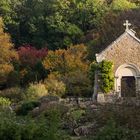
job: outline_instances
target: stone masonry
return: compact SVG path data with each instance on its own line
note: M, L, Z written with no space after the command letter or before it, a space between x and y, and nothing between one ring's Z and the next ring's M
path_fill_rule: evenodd
M112 46L111 46L102 52L101 56L99 57L101 58L100 61L102 61L104 59L112 61L114 64L114 72L116 72L117 68L121 65L125 63L131 63L135 65L140 69L140 43L128 33L126 31L119 39L113 42ZM98 55L97 56L98 58Z

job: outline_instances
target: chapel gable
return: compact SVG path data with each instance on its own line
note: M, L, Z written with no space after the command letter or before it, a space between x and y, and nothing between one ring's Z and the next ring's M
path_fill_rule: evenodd
M104 50L101 53L97 54L96 55L97 62L100 62L105 59L108 60L112 61L114 64L114 71L116 71L119 66L123 64L128 63L136 65L140 70L140 41L135 35L134 31L127 29L129 30L126 30L124 34L123 34L109 46Z

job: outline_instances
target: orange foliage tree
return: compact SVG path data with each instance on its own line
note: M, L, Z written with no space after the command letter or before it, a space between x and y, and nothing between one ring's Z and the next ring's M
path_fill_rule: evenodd
M60 73L65 74L67 72L71 72L77 70L82 70L86 71L88 68L88 62L85 60L87 55L87 51L86 47L82 44L80 45L72 46L66 50L65 49L61 49L54 51L48 51L48 54L43 63L46 69L49 69L51 71L58 71Z
M16 52L13 47L13 43L12 45L9 34L5 33L4 32L4 26L2 18L0 18L0 83L1 83L5 82L7 77L10 72L14 69L11 63L11 61L18 58L18 56Z
M78 45L77 45L69 47L67 50L63 49L61 49L54 51L48 51L48 54L43 63L45 68L49 70L50 70L51 74L53 73L56 74L56 71L58 75L59 73L58 79L63 81L66 85L66 89L67 95L78 96L82 95L87 96L85 94L90 92L91 88L91 87L87 74L89 63L86 59L87 55L87 47L82 44ZM56 75L55 75L56 77L58 76Z

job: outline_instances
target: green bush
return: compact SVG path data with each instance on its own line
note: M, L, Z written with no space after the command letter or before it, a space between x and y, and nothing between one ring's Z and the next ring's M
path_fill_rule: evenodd
M0 97L0 107L6 107L10 106L11 102L10 100L6 98Z
M122 126L117 126L117 125L114 120L109 120L111 121L108 121L106 125L100 130L95 139L96 140L132 140L132 139L134 140L138 140L140 137L136 131L128 129L129 128L120 127Z
M68 96L81 97L91 97L92 93L92 88L91 83L88 77L87 72L82 72L84 71L76 70L78 71L71 72L65 75L64 80L65 82L66 80L66 88L67 92L66 90Z
M61 127L60 126L60 116L58 111L53 109L49 111L46 117L39 117L36 121L36 119L16 117L14 113L6 112L0 112L0 140L70 140L70 138L63 132Z
M15 71L11 71L13 72L10 72L7 78L7 86L9 87L13 87L21 85L20 84L20 77L19 72Z
M94 85L94 82L95 72L98 76L99 82L99 86L102 92L108 93L112 90L114 89L114 83L113 68L113 63L110 61L103 60L102 62L98 63L99 64L92 62L94 63L91 63L89 70L89 76L91 80L91 81Z
M0 139L3 140L20 140L20 127L17 122L14 114L6 111L7 112L0 112Z
M51 140L70 140L70 138L62 129L62 128L61 124L63 120L62 119L63 112L61 108L59 107L61 106L52 106L54 107L50 107L45 113L45 116L47 120L46 124L47 126L47 132L48 132L46 136L47 136L46 139Z
M35 100L47 95L48 95L48 91L45 86L45 85L41 83L36 83L38 84L30 84L28 88L26 90L26 98L29 100Z
M108 93L112 90L113 90L114 86L114 82L113 69L113 63L111 61L107 61L103 60L99 65L99 69L100 75L99 76L100 80L99 85L100 83L100 87L103 92Z
M96 62L92 62L90 65L88 75L93 85L94 85L95 75L95 73L98 69L98 64Z
M39 106L40 104L40 102L34 101L27 101L29 102L25 102L18 108L17 113L19 115L27 115L29 112L30 111L34 109L34 108Z
M71 117L76 121L80 119L85 113L85 110L79 109L80 110L75 110L71 112L70 113Z
M34 120L27 119L17 118L14 113L6 112L0 112L0 139L3 140L42 140L44 139L39 139L39 137L41 134L38 136L36 135L39 133L37 133L40 128L41 130L40 124L36 124Z

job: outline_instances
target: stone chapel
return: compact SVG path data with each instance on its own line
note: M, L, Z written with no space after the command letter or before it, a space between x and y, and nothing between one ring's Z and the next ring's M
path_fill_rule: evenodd
M96 60L98 63L104 60L108 60L113 62L114 66L114 75L115 81L114 90L114 94L118 95L118 97L135 97L140 96L140 39L137 38L135 34L137 33L131 29L130 28L131 24L130 24L127 19L126 23L124 23L124 26L126 26L126 29L124 33L119 37L111 44L104 50L98 54L96 54Z

